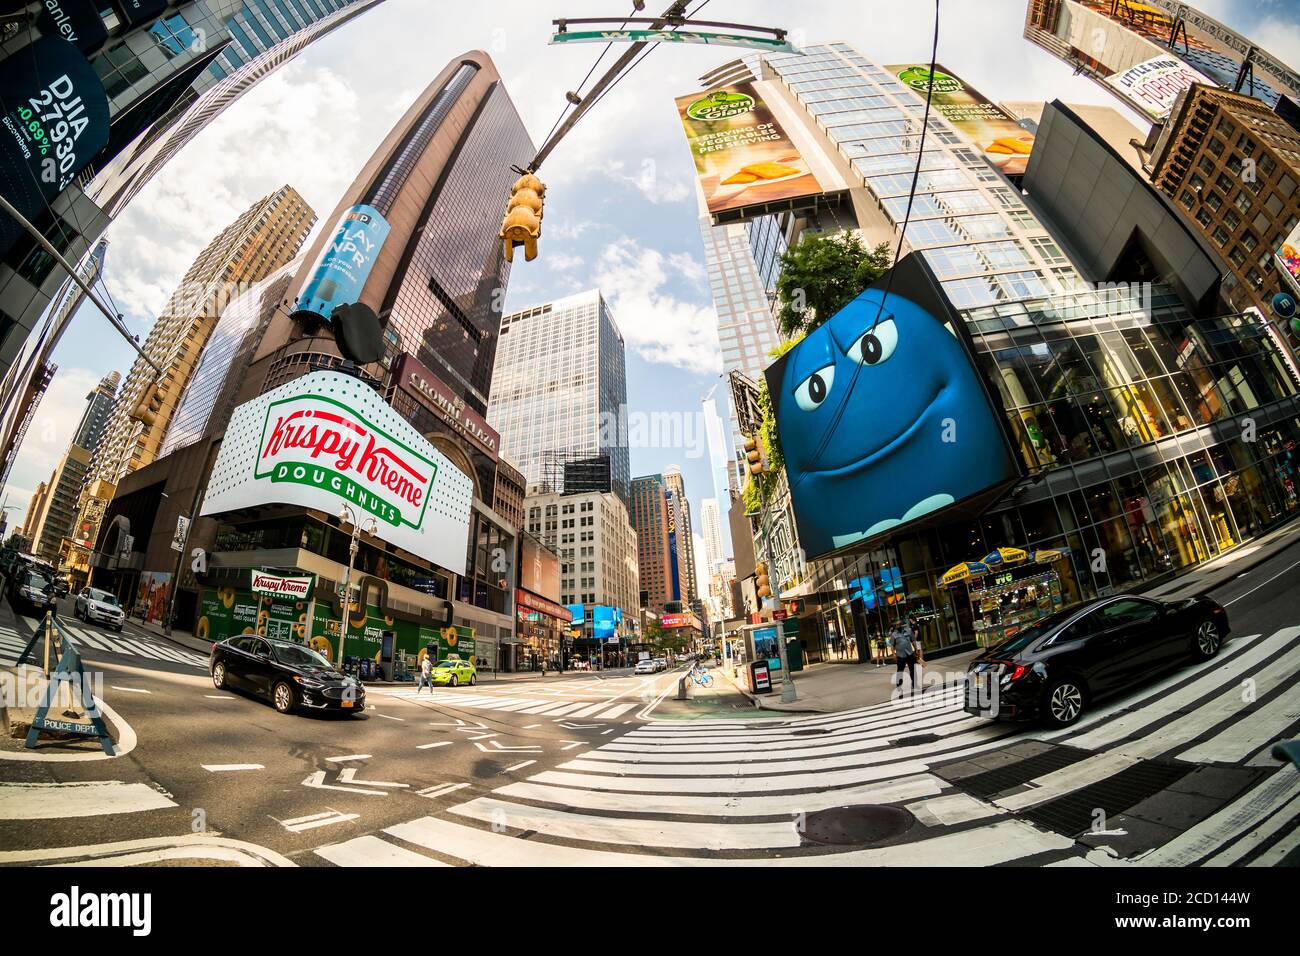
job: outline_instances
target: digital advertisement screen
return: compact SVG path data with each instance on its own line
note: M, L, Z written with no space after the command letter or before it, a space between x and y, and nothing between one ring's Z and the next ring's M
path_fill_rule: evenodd
M811 559L855 545L1003 485L1018 477L1006 435L973 362L965 332L922 258L912 254L898 261L887 303L880 309L888 273L765 370L790 485L801 545Z
M740 83L720 89L678 97L676 103L696 167L697 176L711 214L777 200L815 195L825 191L758 93L752 83Z
M592 615L594 637L599 640L606 640L616 634L616 622L613 607L602 605L598 605L593 608Z
M983 153L986 159L1007 175L1019 175L1025 172L1034 140L1033 134L1022 128L1006 113L954 74L936 64L932 77L928 64L894 65L884 67L924 100L932 84L931 105L955 130Z
M522 548L522 558L519 571L519 585L526 590L554 601L558 601L560 594L560 563L556 553L547 549L533 537L525 534L521 536Z

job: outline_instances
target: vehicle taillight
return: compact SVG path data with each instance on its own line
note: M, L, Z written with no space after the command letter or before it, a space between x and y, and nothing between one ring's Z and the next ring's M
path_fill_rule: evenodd
M1009 680L1013 682L1021 678L1029 669L1023 665L1016 665L1009 676Z

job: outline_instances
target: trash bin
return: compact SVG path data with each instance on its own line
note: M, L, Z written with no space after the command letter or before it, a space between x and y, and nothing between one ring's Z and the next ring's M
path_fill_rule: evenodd
M770 693L772 689L771 676L767 659L752 661L749 666L750 688L753 693Z

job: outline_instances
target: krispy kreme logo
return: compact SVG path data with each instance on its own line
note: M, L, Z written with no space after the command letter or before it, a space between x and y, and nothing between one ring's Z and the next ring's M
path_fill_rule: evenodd
M307 395L272 403L267 412L254 478L307 485L344 500L393 525L421 526L438 465L371 424L355 411L326 396Z
M263 594L282 595L305 599L310 592L312 581L311 577L289 577L253 572L251 589L255 593Z

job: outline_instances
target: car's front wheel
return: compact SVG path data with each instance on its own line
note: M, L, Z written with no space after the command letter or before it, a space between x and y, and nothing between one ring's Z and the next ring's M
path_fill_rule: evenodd
M453 687L458 686L458 680L457 676L453 674L449 679L449 685Z
M226 682L226 671L224 663L218 662L213 666L212 673L212 681L216 689L224 689Z
M1048 687L1045 700L1044 713L1048 721L1054 726L1061 727L1073 724L1083 712L1087 700L1082 683L1071 677L1057 679Z
M283 714L287 714L292 710L294 701L292 689L287 682L281 681L276 684L273 690L272 697L272 701L274 706L277 711Z
M1217 653L1222 643L1222 635L1217 625L1212 620L1206 620L1198 626L1193 643L1193 652L1197 659L1203 661L1213 658Z
M476 685L477 681L476 675L471 675L468 683L472 686Z

